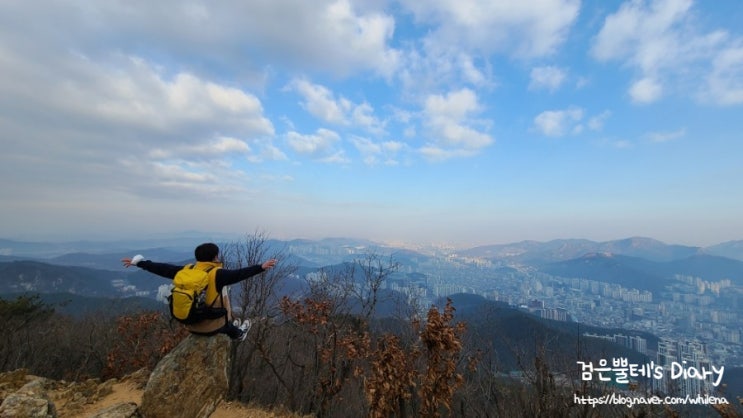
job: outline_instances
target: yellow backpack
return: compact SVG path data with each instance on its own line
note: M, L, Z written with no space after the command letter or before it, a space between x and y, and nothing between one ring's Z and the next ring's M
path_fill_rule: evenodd
M169 303L171 315L177 320L185 324L193 324L206 319L215 319L227 315L226 308L217 308L213 307L216 300L208 302L206 299L206 290L209 283L209 272L216 267L209 266L204 270L195 268L195 264L188 264L176 274L173 280L173 288L169 297Z

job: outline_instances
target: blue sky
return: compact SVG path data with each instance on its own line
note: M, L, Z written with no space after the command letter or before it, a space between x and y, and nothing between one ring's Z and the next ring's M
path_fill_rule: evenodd
M193 230L239 235L261 230L276 238L358 237L387 242L446 243L463 246L561 238L585 238L600 241L645 235L665 242L704 246L743 238L743 28L743 6L736 0L703 1L451 0L337 0L36 2L0 1L0 175L0 236L24 239L116 239Z

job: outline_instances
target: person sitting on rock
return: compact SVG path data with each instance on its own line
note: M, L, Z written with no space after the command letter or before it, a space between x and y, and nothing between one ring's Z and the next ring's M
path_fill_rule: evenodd
M276 265L277 260L271 259L260 265L255 265L239 269L230 270L221 268L222 264L219 260L219 247L213 243L205 243L196 247L195 252L196 263L195 268L205 269L211 267L208 274L209 283L206 289L206 299L213 308L225 308L226 313L223 317L212 319L205 319L186 326L191 333L203 335L213 335L223 333L236 340L244 341L250 327L250 321L247 319L243 321L233 320L229 298L227 291L227 286L237 283L272 268ZM146 271L172 280L175 276L184 266L155 262L146 259L141 254L130 258L121 259L124 267L136 266Z

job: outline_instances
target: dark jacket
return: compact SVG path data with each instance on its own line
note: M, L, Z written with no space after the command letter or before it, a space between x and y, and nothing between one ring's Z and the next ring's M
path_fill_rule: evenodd
M234 284L265 271L260 264L239 269L231 270L221 268L216 272L215 281L217 287L217 291L220 292L224 286L228 286ZM144 260L137 263L137 266L149 272L172 280L177 272L181 270L184 266L155 262L148 260Z
M215 272L209 274L210 280L210 286L215 290L207 291L207 294L214 292L216 296L208 296L211 301L210 305L215 308L225 308L228 315L221 318L204 320L192 325L187 325L188 329L193 333L210 335L219 331L228 324L231 319L231 308L228 298L222 297L222 289L226 286L237 283L264 271L261 265L255 265L240 269L230 270L221 268L221 263L210 263L200 262L196 264L209 264L220 268L212 270ZM144 260L137 263L137 267L152 273L172 280L175 276L184 266L155 262L148 260Z

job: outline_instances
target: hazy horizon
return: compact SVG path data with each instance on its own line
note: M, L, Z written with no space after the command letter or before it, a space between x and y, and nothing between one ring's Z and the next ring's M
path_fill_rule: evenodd
M583 240L602 243L636 239L648 239L658 241L666 245L677 245L702 248L723 244L743 242L743 238L739 239L713 243L705 245L663 241L654 237L644 236L633 236L621 237L605 240L599 240L582 237L561 237L550 239L540 240L522 239L509 241L477 243L472 245L443 241L418 242L414 241L388 241L371 239L367 237L353 236L344 236L306 237L299 236L291 237L279 237L271 235L270 231L256 230L237 234L208 232L204 231L182 231L170 233L163 233L140 236L118 237L79 237L75 239L67 237L22 237L0 236L0 240L6 240L27 243L45 243L56 244L82 242L97 243L104 243L162 241L183 241L185 246L199 242L207 241L219 243L238 241L255 233L263 234L264 238L282 241L303 240L315 241L332 240L349 240L368 241L377 244L412 248L417 246L422 247L450 247L458 249L467 249L481 246L517 244L523 242L533 242L546 243L554 241Z
M137 3L72 1L63 3L1 2L0 64L0 235L11 237L128 238L196 229L241 235L259 229L276 238L364 237L377 242L446 243L460 247L577 237L600 242L639 236L680 245L707 246L743 238L743 117L743 10L738 3L671 0L584 2L577 0L513 1L499 0L387 1L299 0Z

